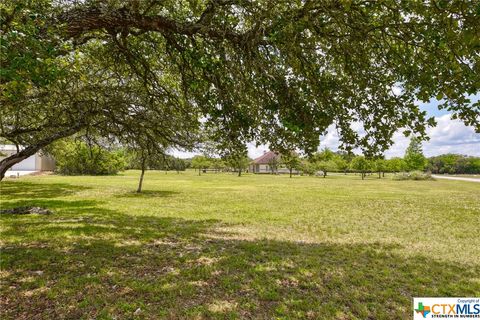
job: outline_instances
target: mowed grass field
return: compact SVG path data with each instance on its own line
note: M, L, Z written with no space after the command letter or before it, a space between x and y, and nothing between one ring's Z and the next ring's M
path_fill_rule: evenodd
M336 175L325 178L252 175L211 174L146 172L144 194L135 194L139 171L129 171L117 176L99 177L37 176L1 182L1 207L6 208L30 205L46 207L55 212L50 215L1 215L1 319L319 319L410 319L413 313L412 296L480 296L480 184L460 181L396 181L371 177L364 181L354 175Z

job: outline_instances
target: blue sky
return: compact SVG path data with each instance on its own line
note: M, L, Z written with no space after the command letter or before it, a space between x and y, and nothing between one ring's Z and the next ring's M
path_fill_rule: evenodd
M451 119L451 114L446 110L438 110L439 101L434 99L427 103L418 103L421 109L427 111L427 114L436 118L437 126L427 130L430 140L423 143L423 149L426 156L433 156L446 153L455 153L476 156L480 156L480 133L476 133L473 127L465 126L461 121ZM403 156L409 142L409 138L404 137L401 132L397 132L394 136L394 144L386 153L387 158L398 156ZM327 135L321 138L320 148L328 147L333 150L337 150L339 143L338 134L332 126ZM252 142L248 147L249 157L255 158L263 154L264 151L268 150L268 146L262 146L256 147ZM184 158L192 157L195 153L175 151L173 155ZM480 93L470 98L475 101L480 99Z
M437 116L442 116L449 113L447 110L442 110L438 109L438 104L440 104L441 103L437 100L433 100L427 103L420 103L419 106L421 110L427 111L427 114L430 116L439 117Z
M447 110L439 110L438 106L441 102L435 99L427 103L419 103L419 107L427 112L427 115L435 117L437 126L427 129L427 133L431 140L423 142L423 148L424 154L428 157L446 153L455 153L476 156L480 156L480 134L475 132L474 128L465 125L462 121L451 119L451 113ZM393 138L394 144L385 154L387 158L399 156L403 156L406 149L409 143L410 139L405 137L401 132L397 132ZM321 141L321 148L327 147L333 150L337 150L339 144L337 132L332 128L328 133ZM471 96L472 101L476 101L480 99L480 95Z

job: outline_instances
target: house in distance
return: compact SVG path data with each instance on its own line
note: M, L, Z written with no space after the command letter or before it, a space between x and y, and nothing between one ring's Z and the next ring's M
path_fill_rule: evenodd
M259 174L265 173L266 174L278 174L283 173L288 174L289 170L282 164L281 159L281 154L277 152L271 151L265 151L263 155L253 160L249 165L249 172ZM295 169L291 172L294 174L298 174L301 172Z

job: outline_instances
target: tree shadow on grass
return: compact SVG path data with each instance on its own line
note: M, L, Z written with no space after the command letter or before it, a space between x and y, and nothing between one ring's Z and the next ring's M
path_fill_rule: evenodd
M133 191L128 192L116 195L115 197L120 198L162 198L169 197L171 196L180 194L180 192L165 190L144 190L140 193Z
M35 198L53 198L71 195L76 192L88 189L88 187L72 185L65 183L53 183L49 184L35 183L20 181L4 181L0 183L0 196L10 199Z
M148 216L130 216L99 207L99 203L50 200L50 206L61 208L56 215L29 217L22 219L1 219L4 226L1 266L2 274L2 319L73 319L86 318L109 319L142 319L237 318L260 319L282 318L289 319L395 319L412 317L412 296L476 296L480 291L479 266L462 266L431 260L419 255L409 257L398 255L396 246L377 244L306 244L290 242L262 240L251 241L230 239L232 235L219 232L222 222L215 220L189 220Z

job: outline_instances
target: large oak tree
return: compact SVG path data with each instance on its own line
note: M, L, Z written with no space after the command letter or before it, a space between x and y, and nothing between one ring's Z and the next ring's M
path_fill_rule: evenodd
M426 126L434 124L414 102L442 99L441 106L480 131L480 103L470 101L467 96L478 94L480 85L480 5L477 1L355 0L297 1L205 0L171 1L146 0L142 1L102 0L91 1L7 0L1 4L1 101L0 136L26 148L0 162L0 173L55 140L83 130L95 130L104 135L122 136L144 131L147 127L155 133L151 138L169 142L169 146L181 146L192 142L189 134L203 128L214 128L217 140L268 143L277 150L295 147L311 153L317 149L320 135L332 124L336 125L344 148L361 147L366 155L379 154L391 145L393 133L398 129L424 136ZM351 125L361 123L363 134L359 134Z

